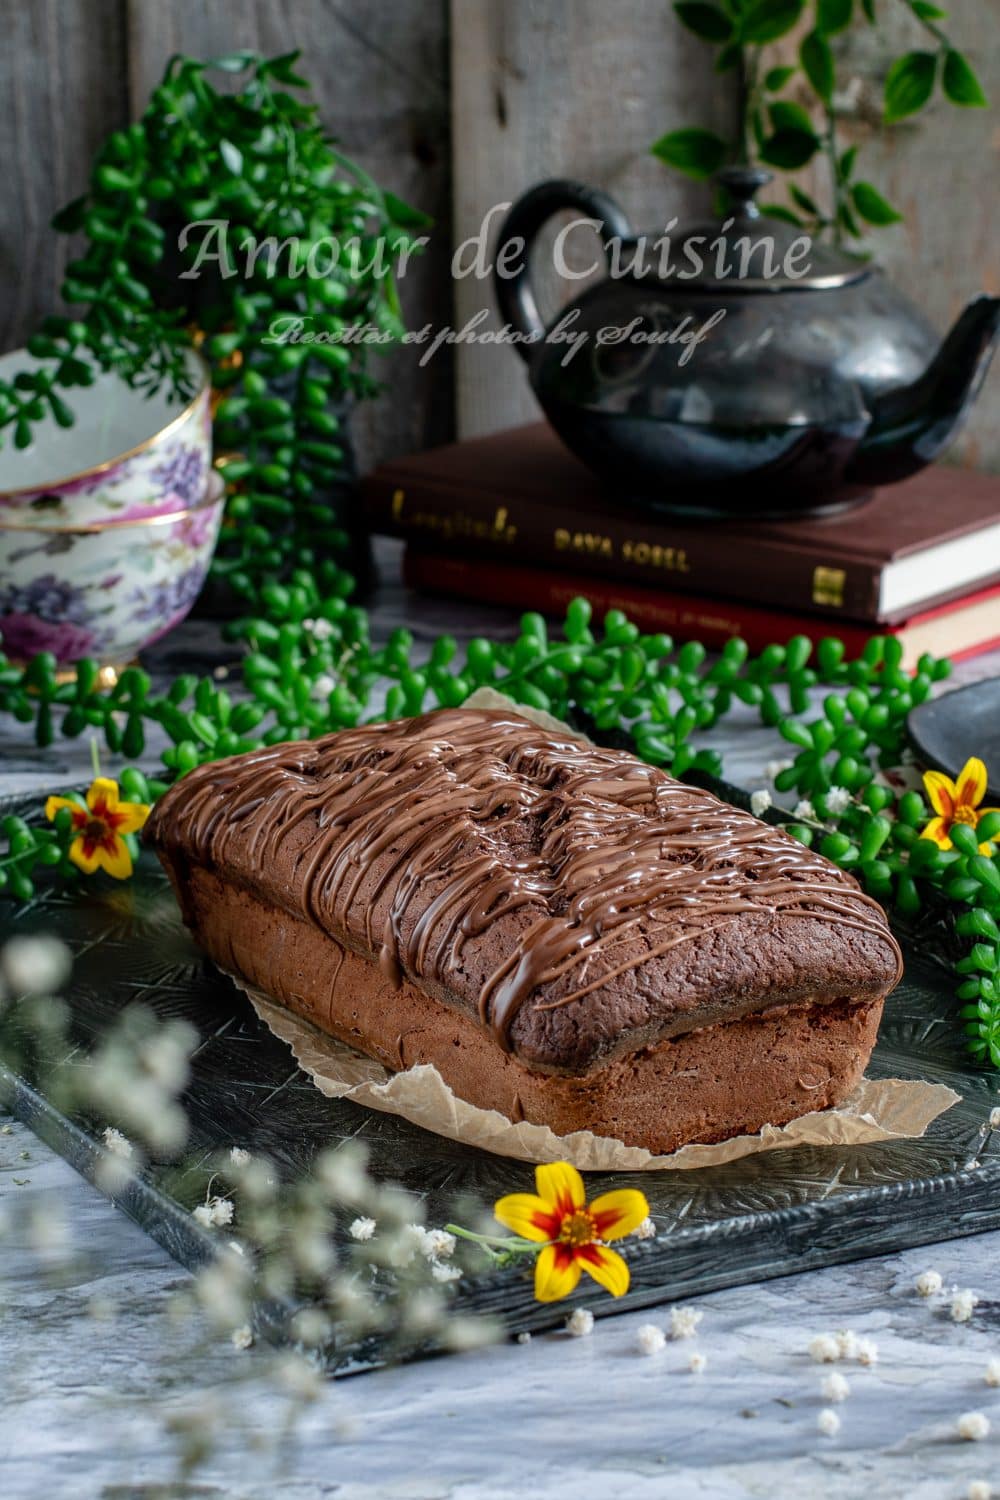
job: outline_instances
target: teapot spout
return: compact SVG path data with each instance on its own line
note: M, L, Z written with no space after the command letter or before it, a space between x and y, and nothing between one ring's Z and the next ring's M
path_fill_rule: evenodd
M957 435L986 377L1000 334L1000 298L981 296L965 309L926 372L910 386L888 393L873 404L871 424L853 458L846 476L851 482L867 485L881 485L907 478L935 460Z

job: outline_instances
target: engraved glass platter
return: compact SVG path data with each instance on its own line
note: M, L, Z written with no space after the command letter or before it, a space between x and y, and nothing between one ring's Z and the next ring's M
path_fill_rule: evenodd
M489 1208L500 1194L532 1188L531 1167L440 1138L400 1119L324 1097L298 1069L288 1048L259 1021L246 997L193 947L156 858L144 852L131 883L44 889L23 909L0 903L0 946L11 935L43 932L61 937L75 957L66 998L72 1015L73 1061L84 1066L96 1038L124 1007L140 1002L162 1018L184 1018L199 1034L184 1102L191 1128L186 1170L153 1162L123 1187L114 1200L181 1264L192 1268L212 1257L214 1240L190 1214L204 1196L204 1161L234 1145L266 1154L289 1175L306 1170L318 1150L356 1137L366 1143L375 1176L398 1182L425 1201L428 1225ZM905 978L889 1001L868 1076L928 1079L955 1088L962 1100L932 1123L923 1139L875 1145L778 1150L709 1168L614 1176L615 1185L637 1185L647 1194L658 1232L655 1239L624 1244L632 1272L632 1289L619 1301L584 1285L575 1299L602 1315L1000 1226L1000 1136L987 1123L998 1093L995 1074L972 1066L961 1045L951 974L929 954L940 937L928 924L917 946L904 935ZM66 1117L24 1078L0 1065L0 1099L83 1174L94 1180L100 1162L102 1121ZM535 1303L529 1274L517 1268L498 1272L485 1267L453 1284L456 1310L499 1316L512 1332L560 1325L567 1307ZM380 1362L378 1341L355 1346L346 1341L328 1354L331 1369L358 1369ZM282 1338L289 1309L261 1309L261 1332ZM24 797L0 802L0 810L40 820L40 800ZM744 794L722 783L708 783L722 796L746 806ZM588 1173L590 1195L604 1191L613 1179Z

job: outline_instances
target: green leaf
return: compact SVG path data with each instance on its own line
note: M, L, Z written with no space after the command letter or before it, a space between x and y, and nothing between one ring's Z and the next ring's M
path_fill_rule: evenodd
M721 48L716 59L715 70L716 74L722 74L732 70L740 65L743 55L743 50L737 42L730 42Z
M833 93L835 82L835 64L830 46L817 30L806 35L800 49L800 59L804 71L817 95L825 102L829 102Z
M803 220L791 209L785 205L777 204L763 203L759 205L763 215L800 227L803 227Z
M394 225L409 228L429 228L435 223L431 216L407 203L392 192L386 191L383 196L385 208L388 217Z
M784 170L796 170L807 164L813 157L820 143L817 136L813 133L798 129L778 130L766 140L761 149L762 158L767 164L779 167Z
M796 68L788 65L775 67L769 70L765 76L764 82L766 90L773 93L780 92L787 84L795 74Z
M805 0L751 0L742 17L739 33L742 41L760 45L772 42L787 34L799 21L805 7Z
M209 60L204 64L204 68L228 72L239 72L244 70L260 60L258 54L251 51L242 51L223 55Z
M853 14L853 0L818 0L817 30L824 35L831 35L843 30L850 25Z
M792 199L802 211L816 218L822 218L821 210L813 198L795 183L789 183L789 191Z
M862 231L857 221L854 217L850 209L846 204L842 204L838 213L838 221L848 234L854 238L862 239Z
M729 152L729 146L717 135L704 129L690 128L668 133L655 142L651 149L653 155L666 164L698 180L709 178L722 166Z
M854 185L851 191L851 199L855 209L862 219L875 226L885 226L902 221L902 216L869 182L861 181Z
M814 135L813 121L809 113L802 105L787 101L776 101L768 108L774 131L795 130Z
M853 173L857 158L859 147L855 145L847 149L840 158L838 166L841 180L845 182L849 181Z
M931 3L927 0L911 0L911 7L914 14L917 18L926 21L933 21L944 20L948 18L948 12Z
M951 48L945 55L943 74L943 89L948 99L960 107L983 108L988 106L988 101L976 75L968 61L963 55Z
M676 0L674 8L679 19L686 28L702 39L717 44L729 41L733 34L732 22L723 11L713 4L706 3L706 0Z
M236 175L241 175L243 168L243 154L231 141L224 139L219 142L220 155L223 162L230 172Z
M934 53L923 51L913 51L898 59L892 66L886 79L884 109L886 123L892 123L916 113L926 105L933 93L937 71L937 57Z

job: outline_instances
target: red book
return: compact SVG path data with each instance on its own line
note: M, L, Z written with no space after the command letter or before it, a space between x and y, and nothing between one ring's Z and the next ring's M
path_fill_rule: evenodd
M364 481L363 494L370 529L400 536L426 549L466 557L576 572L676 593L769 605L776 600L795 611L868 623L907 621L918 611L1000 581L1000 477L935 466L900 484L880 490L868 503L829 516L777 521L698 520L639 512L605 490L544 423L430 450L383 464Z
M924 652L957 659L1000 646L1000 584L915 615L908 621L877 629L848 621L823 621L811 615L608 580L430 552L407 547L402 571L405 584L415 589L562 618L573 597L586 596L599 620L612 608L622 610L646 634L665 632L679 642L696 639L711 649L719 649L733 636L741 636L755 655L770 643L782 645L800 633L816 640L829 633L843 640L849 657L859 656L872 633L896 636L904 646L903 666L911 670Z

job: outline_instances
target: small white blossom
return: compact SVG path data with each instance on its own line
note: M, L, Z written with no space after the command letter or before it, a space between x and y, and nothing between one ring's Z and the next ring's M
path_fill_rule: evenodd
M938 1294L942 1290L943 1279L940 1273L935 1270L926 1270L918 1275L915 1280L915 1290L921 1298L929 1298Z
M245 1350L251 1347L253 1343L253 1337L251 1329L248 1324L244 1324L234 1329L231 1335L231 1341L234 1347L240 1350Z
M433 1229L425 1232L422 1245L423 1253L430 1259L446 1259L451 1257L457 1244L455 1236L445 1230Z
M755 816L760 817L772 806L771 793L766 789L758 789L751 794L750 803L751 811Z
M124 1134L114 1127L106 1127L103 1132L103 1141L107 1150L113 1154L126 1159L131 1158L133 1154L133 1145Z
M963 1413L958 1419L957 1430L959 1437L968 1441L981 1441L989 1435L990 1429L990 1423L988 1418L984 1413L977 1411Z
M224 665L217 665L213 670L213 676L216 681L225 681L229 676L229 668Z
M963 1323L969 1321L978 1302L977 1296L969 1289L964 1289L955 1293L951 1303L950 1314L953 1321L957 1323Z
M228 1225L233 1221L234 1209L232 1202L228 1199L219 1197L212 1197L205 1203L197 1206L193 1211L194 1218L205 1227L222 1227Z
M793 761L787 758L778 758L768 761L764 768L764 774L767 779L772 782L785 770L791 768Z
M878 1363L878 1346L872 1338L858 1338L856 1357L861 1365L871 1368Z
M311 695L315 700L326 701L335 689L336 683L333 677L326 673L321 673L314 679L311 690Z
M229 1158L232 1164L238 1167L242 1167L248 1165L251 1159L251 1153L242 1147L231 1147L229 1154Z
M698 1327L703 1317L702 1311L683 1306L676 1306L671 1308L670 1315L670 1336L674 1339L686 1339L694 1337Z
M803 798L798 801L793 811L793 815L798 819L811 820L815 820L816 816L815 809L811 800L807 798Z
M443 1283L451 1282L460 1279L462 1274L461 1269L456 1266L450 1266L434 1260L431 1264L431 1275L437 1281Z
M525 1345L531 1342L532 1336L529 1331L522 1331L517 1334L516 1341L519 1345Z
M566 1330L572 1337L584 1337L591 1334L594 1324L593 1314L589 1309L577 1308L568 1317L566 1323Z
M657 1233L656 1225L651 1217L647 1216L637 1227L635 1231L635 1235L638 1239L643 1240L652 1239L656 1237Z
M657 1326L653 1324L644 1324L637 1329L636 1336L637 1347L643 1355L651 1356L663 1350L666 1343L665 1333Z
M241 1257L245 1255L244 1246L239 1242L231 1239L228 1243L228 1249L235 1254Z
M699 1351L694 1351L690 1357L688 1367L690 1372L697 1374L703 1373L707 1366L707 1356L703 1353Z
M0 972L12 994L50 995L61 989L69 975L72 961L68 948L56 938L19 936L10 939L3 948L0 958Z
M291 1354L284 1357L277 1367L278 1378L292 1396L305 1401L313 1401L321 1395L324 1388L324 1382L320 1370L308 1359L296 1354Z
M825 1401L833 1403L840 1403L847 1399L850 1393L850 1385L846 1377L837 1371L832 1371L824 1377L821 1383L821 1393Z
M841 1352L837 1337L830 1334L820 1334L812 1338L808 1346L808 1352L811 1359L817 1363L835 1363L841 1356Z
M995 1107L990 1111L989 1120L989 1124L992 1129L1000 1129L1000 1107Z
M355 1240L363 1242L371 1240L376 1230L376 1221L370 1217L356 1217L349 1227L349 1233Z
M838 815L844 812L851 803L852 799L851 793L844 787L832 786L825 795L825 801L828 812L833 815Z
M992 1489L988 1480L972 1480L969 1484L967 1492L967 1500L991 1500L992 1494Z
M836 1338L839 1356L843 1360L852 1360L858 1357L858 1338L853 1330L845 1329L837 1331Z
M986 1384L992 1387L1000 1387L1000 1359L993 1358L989 1361L986 1367L984 1377Z
M334 627L331 622L323 618L308 618L303 620L302 624L305 631L319 641L330 639L334 633Z
M831 1407L825 1407L819 1413L817 1419L817 1426L820 1433L826 1437L835 1437L841 1428L841 1419L837 1412Z

